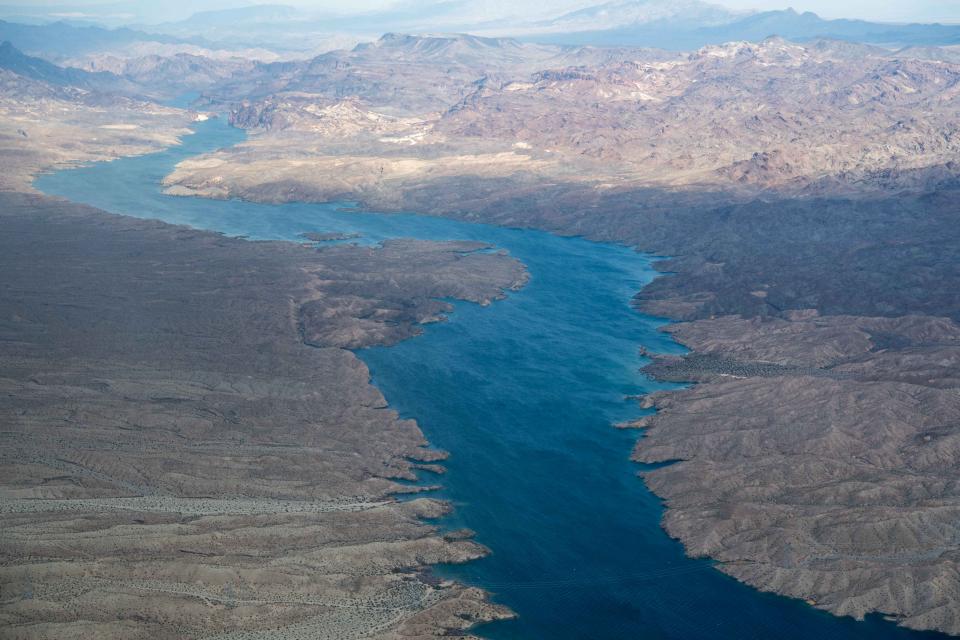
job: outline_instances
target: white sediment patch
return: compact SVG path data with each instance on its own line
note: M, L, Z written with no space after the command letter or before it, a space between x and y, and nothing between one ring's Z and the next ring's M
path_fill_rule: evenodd
M395 144L415 145L422 141L426 135L426 131L422 131L403 136L389 136L380 138L379 141L384 143Z

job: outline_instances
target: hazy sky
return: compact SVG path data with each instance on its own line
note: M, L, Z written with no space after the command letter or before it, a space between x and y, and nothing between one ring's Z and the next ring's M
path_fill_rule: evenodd
M791 6L798 11L812 11L824 17L836 18L841 17L891 21L930 21L934 20L960 22L960 0L706 0L713 3L740 10L751 9L760 10L783 9ZM344 5L343 1L319 0L270 0L278 4L290 4L298 6L326 7L342 9ZM397 3L390 0L352 0L348 5L356 7L381 7ZM505 5L517 5L530 4L541 7L551 5L549 1L526 2L519 0ZM586 1L582 4L601 4L604 0ZM203 4L204 0L198 0L197 4Z
M934 20L960 22L960 0L706 0L713 3L740 10L751 9L760 10L783 9L791 6L798 11L811 11L830 18L842 17L892 21L929 21ZM326 7L340 9L344 8L344 2L337 0L270 0L279 4L290 4L298 6ZM396 0L352 0L348 5L353 6L380 7L396 4ZM550 0L531 2L519 0L508 4L520 5L529 4L542 7L551 5ZM601 4L604 0L586 1L582 4ZM203 4L204 0L198 0L197 4Z
M813 11L824 17L833 18L841 17L885 21L960 22L960 0L707 0L733 9L744 10L758 10L781 9L791 6L799 11ZM304 8L322 9L335 11L375 9L398 4L398 0L302 0L182 0L136 0L130 4L137 4L140 9L155 9L165 5L167 9L180 13L258 4L286 4ZM14 4L31 6L35 8L44 6L77 7L99 4L128 4L122 0L0 0L0 4ZM502 2L505 8L535 7L541 10L545 7L572 4L571 0L510 0ZM582 5L599 4L606 0L582 0ZM419 4L427 4L430 0L419 0Z
M804 10L812 11L824 17L835 18L841 17L888 21L941 21L960 22L960 0L713 0L714 4L719 4L735 9L782 9L789 5L799 11Z

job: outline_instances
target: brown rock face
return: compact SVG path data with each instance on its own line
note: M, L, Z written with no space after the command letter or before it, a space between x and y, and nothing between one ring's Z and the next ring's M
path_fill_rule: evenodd
M45 198L8 194L0 202L0 282L0 386L6 399L0 406L0 558L0 624L4 638L188 638L197 637L326 638L434 636L509 614L477 590L424 579L420 572L431 563L469 561L487 552L467 536L444 537L422 519L443 515L448 505L428 498L396 503L397 479L413 479L416 465L441 460L412 421L399 420L369 381L367 369L349 350L305 346L298 329L339 336L343 331L323 330L312 318L331 315L351 336L316 342L359 345L411 336L423 313L368 314L412 299L422 306L436 293L481 301L494 299L523 280L523 268L507 255L474 253L474 246L403 243L377 250L346 246L321 252L291 243L250 243L154 222L132 220ZM391 289L364 270L374 268L382 275L404 272ZM460 280L461 267L469 267L470 278Z

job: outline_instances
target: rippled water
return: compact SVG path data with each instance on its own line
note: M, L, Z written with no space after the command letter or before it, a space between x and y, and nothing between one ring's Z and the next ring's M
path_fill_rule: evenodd
M636 476L639 467L628 460L636 432L616 430L610 425L641 414L631 396L666 387L641 375L638 347L677 352L679 347L657 329L662 321L636 313L628 306L632 294L654 277L649 258L625 248L526 230L506 229L414 215L389 215L346 211L338 205L293 204L271 205L162 196L158 181L181 159L241 141L243 133L214 120L199 124L182 146L157 154L49 174L37 179L38 189L115 212L253 238L298 240L301 232L356 232L368 243L395 237L483 240L504 247L528 266L532 277L527 288L488 308L460 303L448 322L429 326L425 335L393 347L359 351L393 408L418 421L433 444L453 453L442 479L425 473L422 482L445 486L437 495L453 501L457 510L440 523L446 528L469 527L494 554L478 562L437 569L442 573L486 588L520 615L517 620L491 624L478 631L489 638L630 639L918 639L944 636L909 632L875 617L865 622L836 618L797 601L754 591L717 572L708 561L688 559L658 525L663 507Z

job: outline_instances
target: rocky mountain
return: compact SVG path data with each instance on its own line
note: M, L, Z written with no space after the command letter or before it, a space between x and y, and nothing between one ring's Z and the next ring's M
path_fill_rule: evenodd
M623 181L631 171L639 181L726 184L725 188L806 189L823 179L869 180L870 172L888 167L917 168L950 161L957 150L957 131L953 124L960 108L960 69L952 65L874 55L868 47L852 58L846 46L823 43L809 48L774 39L757 45L742 43L704 48L683 60L657 63L616 62L589 69L543 72L523 81L484 85L440 119L435 130L447 135L485 138L507 137L540 149L582 157L620 161Z
M364 61L377 60L396 63L409 62L434 64L441 63L479 67L483 66L494 69L513 64L534 64L557 55L559 48L545 45L526 45L509 38L486 38L469 35L432 35L422 36L393 33L387 33L375 42L358 45L352 52L353 58Z
M921 46L906 47L896 52L898 56L906 58L912 58L953 63L960 63L960 45L945 47Z
M20 76L59 87L66 87L91 93L105 95L141 96L163 101L171 99L187 92L200 90L228 80L236 74L250 72L256 64L251 60L243 57L200 55L176 52L166 55L155 54L130 56L118 52L93 54L70 60L68 65L60 65L43 58L25 54L8 41L0 43L0 67Z
M271 3L237 8L225 6L173 21L140 21L135 29L124 28L108 30L97 27L78 27L63 22L43 25L17 25L2 23L0 39L7 39L28 52L71 57L106 48L143 42L234 48L266 48L276 52L318 52L374 40L385 32L428 33L459 32L490 37L517 37L527 41L578 45L652 47L682 51L737 40L758 41L775 35L797 41L830 38L896 47L915 46L947 46L960 43L960 26L948 24L894 24L842 19L826 20L809 11L801 13L791 9L758 12L732 11L704 0L609 0L603 3L589 0L564 0L547 4L529 1L479 0L408 0L375 11L344 8L317 10ZM131 14L143 13L131 7Z
M240 100L233 122L252 130L303 131L315 136L295 141L275 139L287 149L347 143L352 153L381 158L401 154L434 164L449 156L465 157L494 151L520 155L537 164L542 179L561 179L577 185L603 184L605 189L675 185L720 190L731 200L772 192L800 195L893 189L951 181L950 170L960 149L960 66L900 56L880 48L828 40L802 45L780 39L706 47L685 56L640 50L607 51L527 45L507 40L389 35L376 44L318 57L308 62L261 66L209 92L210 98L227 104ZM257 185L234 185L248 198ZM259 136L256 145L271 145L272 136ZM398 184L390 193L396 198L404 189Z
M390 33L371 43L361 44L352 49L334 51L306 60L256 65L250 73L240 75L209 90L208 96L225 104L262 99L279 94L309 94L329 101L355 97L396 114L411 115L444 110L474 91L476 83L488 77L531 73L538 69L599 62L635 55L648 58L651 54L524 43L508 38L484 38L462 34L429 36L418 36Z
M261 48L225 45L213 42L201 37L181 37L159 33L152 33L123 27L111 29L88 25L79 25L61 21L36 25L0 21L0 41L8 41L15 47L28 54L62 66L81 68L88 71L106 70L119 72L125 61L143 59L139 64L146 64L145 59L172 58L182 55L193 56L195 63L199 57L222 61L237 58L271 61L281 58L276 52Z
M812 38L830 38L865 43L890 44L938 44L947 45L960 43L960 25L922 24L891 24L845 19L826 20L811 12L799 13L791 8L786 10L765 12L743 18L728 25L704 29L703 34L708 37L726 40L756 40L775 35L798 41L808 40Z
M95 56L73 62L80 69L95 73L111 73L133 83L143 91L162 99L169 99L190 91L200 91L213 85L227 81L235 75L249 72L255 67L255 61L238 57L218 58L182 53L164 56L156 54L127 58L110 55Z

